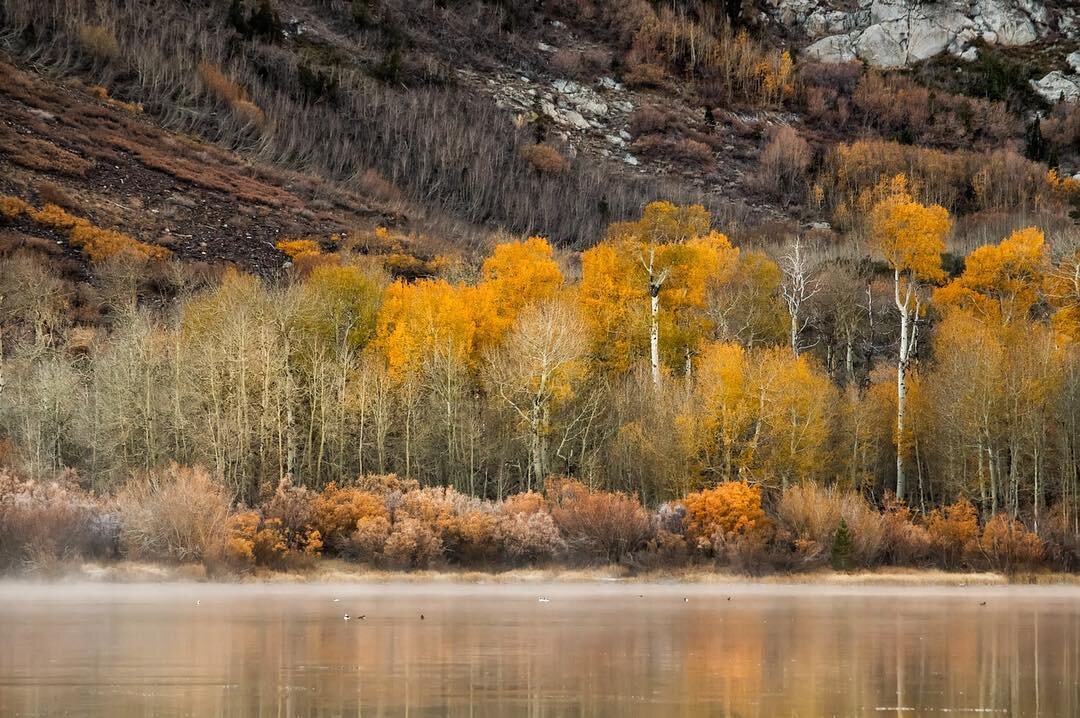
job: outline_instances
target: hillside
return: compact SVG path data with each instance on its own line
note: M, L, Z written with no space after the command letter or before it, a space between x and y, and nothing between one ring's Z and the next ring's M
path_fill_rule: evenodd
M808 224L844 230L859 188L902 170L931 185L935 200L962 214L1044 211L1053 189L1042 187L1038 160L1075 172L1080 128L1072 104L1051 107L1028 81L1053 72L1068 82L1065 54L1074 16L1048 2L1025 15L1006 2L996 9L952 7L954 25L981 29L925 47L922 15L906 13L901 59L858 55L894 70L831 62L850 58L820 51L830 27L851 27L846 43L886 29L895 13L874 5L867 17L827 4L728 4L722 12L704 2L653 7L647 3L548 3L252 0L203 4L117 0L73 8L67 3L12 0L4 5L0 45L22 72L4 66L5 191L35 201L42 183L67 190L99 224L125 226L147 241L171 246L181 258L235 261L264 273L285 259L269 247L276 237L334 234L391 223L460 249L476 248L492 230L541 235L577 249L595 242L609 222L635 216L647 200L704 203L720 227L742 241L772 243ZM28 138L60 147L90 163L73 171L21 154L52 151L45 145L11 146ZM1000 197L979 196L979 172L1017 186Z

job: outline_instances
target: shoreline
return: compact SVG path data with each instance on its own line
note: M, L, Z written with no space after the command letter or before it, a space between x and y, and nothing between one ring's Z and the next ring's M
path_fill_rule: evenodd
M456 569L403 571L381 570L337 560L321 560L312 568L292 571L262 569L246 574L209 574L201 564L172 565L129 561L70 564L54 567L50 570L8 575L1 580L30 583L170 584L187 583L237 585L403 584L430 585L629 584L714 585L778 585L841 587L875 586L888 587L984 587L1025 585L1080 586L1080 574L1056 572L1035 572L1010 575L985 571L946 571L938 569L896 568L890 567L849 572L824 569L753 576L702 567L634 572L615 565L584 568L559 567L514 569L504 571Z

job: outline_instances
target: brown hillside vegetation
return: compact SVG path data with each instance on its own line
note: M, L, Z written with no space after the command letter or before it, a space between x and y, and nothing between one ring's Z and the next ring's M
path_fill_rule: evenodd
M5 63L0 65L0 193L46 204L64 204L68 210L101 226L123 228L123 232L189 261L228 262L262 273L276 271L284 259L273 246L282 236L305 235L328 236L392 221L400 214L383 200L346 191L320 178L261 165L210 144L162 130L140 114L83 90L41 80ZM47 223L31 222L20 227L26 235L52 238ZM66 199L56 201L57 187Z

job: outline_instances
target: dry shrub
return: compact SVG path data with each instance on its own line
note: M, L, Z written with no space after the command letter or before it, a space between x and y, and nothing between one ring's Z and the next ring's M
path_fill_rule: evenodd
M888 496L882 518L884 532L883 532L881 552L887 563L894 565L912 565L925 561L930 552L930 537L926 529L913 523L910 508L892 497Z
M733 544L738 537L763 535L769 527L769 522L762 507L760 489L743 482L727 482L710 489L689 494L682 500L686 510L687 535L699 550L712 551L719 554L723 545Z
M759 190L771 192L776 196L785 197L796 195L793 199L798 200L805 190L808 169L812 159L812 152L809 145L794 128L786 125L780 127L773 133L760 158L758 172L753 180Z
M499 506L499 510L505 514L533 514L546 511L546 505L544 497L541 493L533 491L527 491L507 496Z
M552 69L558 74L583 80L587 80L610 70L612 63L612 57L610 53L600 48L590 48L580 51L563 48L556 51L552 56L550 61Z
M1080 569L1080 534L1077 530L1075 516L1071 516L1064 505L1060 504L1051 510L1041 529L1045 543L1045 555L1059 570L1068 571L1075 571Z
M959 568L961 561L976 552L979 535L978 517L975 507L967 499L961 499L953 504L933 510L929 516L926 525L934 558L940 562L945 569Z
M979 541L979 547L986 561L991 568L1007 573L1012 573L1026 567L1031 567L1039 563L1044 555L1044 547L1040 538L1029 530L1019 521L1004 514L996 514L986 523Z
M249 97L245 89L227 76L215 65L206 61L201 61L197 67L197 73L206 90L220 101L228 105L236 117L247 124L261 128L266 122L265 113Z
M671 144L670 151L674 158L681 160L687 163L698 165L703 165L712 161L713 157L712 149L705 143L689 138L681 138Z
M131 482L117 495L117 505L121 521L121 545L132 558L173 562L215 561L222 557L228 533L230 497L223 486L214 480L206 470L200 467L183 467L174 463Z
M672 131L680 131L685 129L675 113L653 105L646 105L634 110L629 119L629 130L631 135L635 137L658 133L662 134Z
M378 515L360 517L356 522L355 529L350 536L347 551L350 557L358 561L366 563L376 563L381 559L384 548L391 532L391 525L389 520L386 516Z
M366 533L375 525L381 526L384 522L389 523L390 515L382 496L352 487L340 487L330 482L312 503L312 523L324 542L336 551L347 554L353 547L353 537L356 532ZM363 548L369 548L369 544L362 540ZM361 539L367 538L362 534Z
M860 495L850 494L844 504L843 517L852 536L852 560L856 565L866 568L874 566L878 563L885 540L885 523L881 514L876 510Z
M584 65L581 52L565 48L561 48L552 55L550 60L550 64L553 71L558 74L569 77L580 78L584 76Z
M94 166L93 162L47 141L22 134L0 123L0 153L12 162L29 169L68 175L82 177Z
M648 514L635 497L618 492L593 491L579 481L553 478L546 481L545 492L554 521L566 541L570 553L583 562L602 561L615 562L644 545L650 537L652 529Z
M662 88L666 85L668 76L666 70L661 66L651 63L639 62L627 65L622 75L622 79L627 86L633 88Z
M35 189L43 204L51 204L59 206L65 209L77 211L79 208L78 202L61 186L51 181L43 180L36 184Z
M542 509L535 511L517 511L504 513L498 516L494 532L494 538L505 561L512 565L532 565L546 563L561 555L566 547L552 516Z
M119 55L119 46L115 35L107 28L101 25L82 25L79 29L79 42L84 52L100 62L107 62L116 59Z
M821 487L811 482L790 487L783 492L776 510L779 528L789 533L798 556L803 563L811 564L824 563L828 558L837 529L844 512L845 496L834 487Z
M429 525L418 519L407 516L394 522L393 529L385 543L384 556L389 565L396 568L427 568L442 558L443 548L441 538Z
M26 479L8 470L0 470L0 569L26 568L39 570L48 568L59 561L83 557L109 558L117 553L118 525L115 517L107 513L96 499L78 487L73 473L62 473L53 480L41 482Z
M662 528L657 528L653 537L646 544L645 551L640 554L641 564L646 568L671 568L685 565L690 557L689 546L684 536L679 533L672 532Z
M569 170L569 161L557 150L549 145L541 144L524 146L521 151L522 158L532 166L538 173L550 175L559 175Z
M399 477L395 474L367 474L358 477L355 483L355 488L381 495L402 494L420 489L419 482L415 479Z
M402 200L403 196L399 188L377 171L369 168L362 173L356 181L356 188L361 194L388 202L397 202Z

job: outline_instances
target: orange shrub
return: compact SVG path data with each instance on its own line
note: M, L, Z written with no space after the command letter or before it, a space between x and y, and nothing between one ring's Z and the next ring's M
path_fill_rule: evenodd
M569 161L553 147L541 143L522 147L521 155L529 164L541 174L558 175L566 172L569 168Z
M371 525L389 521L389 513L383 499L376 494L351 487L339 487L330 482L312 503L312 521L322 540L338 551L349 551L354 534L361 528L360 520L367 519L369 523L364 524L365 529Z
M499 508L502 513L509 514L523 513L524 514L532 514L541 512L546 510L545 500L542 494L532 491L527 491L508 496L504 499Z
M977 548L979 533L978 519L975 507L967 499L962 499L952 504L932 511L927 521L926 526L930 541L930 546L934 556L946 568L956 568L965 557L971 555Z
M20 198L12 196L0 196L0 216L10 221L18 218L25 213L29 213L32 209L31 205Z
M276 519L263 520L257 511L243 511L230 516L224 556L227 562L237 568L250 568L256 565L271 566L282 566L290 552L283 533L280 520Z
M723 543L743 535L763 533L768 526L768 520L762 507L760 489L743 482L727 482L710 489L689 494L682 500L687 512L686 519L687 534L702 549L716 549Z
M450 517L443 525L443 542L448 557L463 564L482 564L493 560L498 556L499 545L496 538L497 517L492 512L481 510L475 510Z
M94 226L88 220L71 215L55 204L46 204L41 210L27 209L27 214L34 223L49 228L68 231L72 244L83 249L93 262L101 262L120 255L126 255L144 259L167 259L171 254L166 248L142 243L123 233Z
M992 568L1008 573L1037 564L1044 556L1044 545L1037 535L1027 530L1022 523L1004 514L997 514L988 521L979 540L979 546L986 561Z
M545 489L553 520L566 541L569 551L584 561L604 560L613 563L643 546L652 533L650 518L636 498L622 493L592 491L581 482L569 479L548 479Z
M295 239L291 240L280 240L275 245L277 249L288 256L294 261L304 257L315 256L321 254L321 248L317 241L310 239Z

